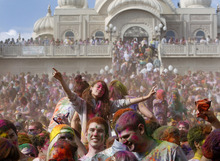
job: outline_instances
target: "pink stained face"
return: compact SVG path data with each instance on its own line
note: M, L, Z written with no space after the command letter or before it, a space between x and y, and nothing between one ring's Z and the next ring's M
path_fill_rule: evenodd
M126 145L129 150L129 151L134 152L138 152L138 151L140 148L142 144L141 145L141 140L140 136L137 132L127 129L123 130L119 135L119 141L125 145Z
M186 131L187 130L185 126L182 124L180 124L178 128L179 130L183 130Z
M103 86L101 82L96 83L92 88L91 87L92 94L94 97L98 97L98 98L102 97L105 92L105 88Z

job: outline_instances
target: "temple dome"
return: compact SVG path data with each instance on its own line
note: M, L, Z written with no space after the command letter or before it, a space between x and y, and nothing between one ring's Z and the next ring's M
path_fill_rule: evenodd
M130 5L139 4L146 5L150 6L155 9L159 11L163 10L162 9L161 5L160 4L157 0L114 0L110 5L108 8L108 12L110 12L116 8L127 4L132 4Z
M48 10L48 12L46 16L46 17L41 18L35 22L34 27L34 32L37 34L35 35L48 34L53 34L54 22L54 18L51 14L51 9L49 5Z
M183 8L209 8L211 6L212 0L180 0L180 7Z
M87 8L88 4L87 5L87 0L58 0L58 6L64 8L70 8L68 7L75 8Z

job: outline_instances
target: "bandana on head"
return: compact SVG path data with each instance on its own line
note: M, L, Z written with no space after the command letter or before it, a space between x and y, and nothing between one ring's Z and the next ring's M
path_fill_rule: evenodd
M34 157L37 157L37 151L35 147L31 144L27 143L21 145L19 145L19 149L22 153L26 155L30 155Z
M75 137L75 133L73 129L69 126L65 124L59 124L61 125L56 125L52 130L50 134L50 143L58 134L66 132L64 133L70 133L74 135Z

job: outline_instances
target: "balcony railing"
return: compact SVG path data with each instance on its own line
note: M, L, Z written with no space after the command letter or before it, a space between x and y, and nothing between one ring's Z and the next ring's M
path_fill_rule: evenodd
M160 50L162 59L164 57L220 57L220 45L216 44L202 44L184 45L173 45L167 44L165 45L161 45L161 49Z
M63 57L69 57L67 56L74 57L107 57L111 58L112 54L112 49L111 45L100 45L96 46L84 45L61 46L13 46L9 46L4 45L0 46L0 57Z
M85 45L60 46L9 46L3 45L1 46L0 47L0 57L5 58L16 57L20 58L31 57L52 57L50 58L57 57L74 57L87 58L91 57L110 58L112 57L112 45L99 45L95 46ZM168 44L164 45L160 45L160 54L161 58L170 57L220 57L220 45L216 44L200 45L173 45Z

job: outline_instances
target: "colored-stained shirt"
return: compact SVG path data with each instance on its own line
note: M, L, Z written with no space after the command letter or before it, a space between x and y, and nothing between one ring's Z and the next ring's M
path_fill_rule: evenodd
M157 144L157 145L149 154L145 154L145 156L141 155L137 155L135 154L138 159L138 160L147 161L187 161L187 159L184 153L181 148L177 145L169 142L164 141Z

